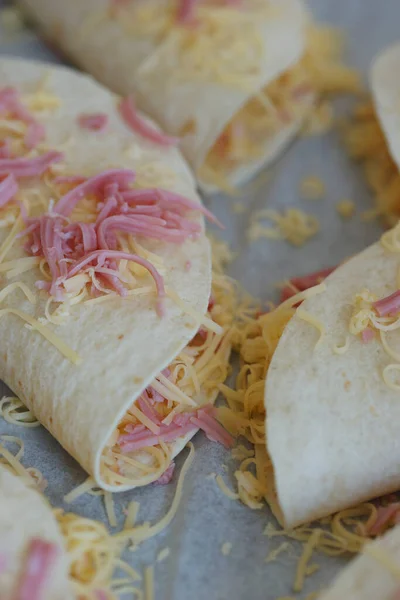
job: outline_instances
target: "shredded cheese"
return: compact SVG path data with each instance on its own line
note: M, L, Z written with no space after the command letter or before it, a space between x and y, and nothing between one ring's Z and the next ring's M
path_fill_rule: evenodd
M232 500L238 500L239 498L239 494L233 492L227 485L220 474L215 477L215 480L218 485L218 486L225 496Z
M221 548L221 552L223 555L224 556L229 556L231 552L233 546L232 543L228 542L226 542L222 544Z
M318 319L303 309L298 308L296 313L297 317L316 328L319 333L319 337L315 345L315 349L321 344L325 335L325 328L322 322Z
M149 567L146 567L144 572L145 592L145 600L154 600L154 566L148 566Z
M354 216L356 208L355 203L352 201L347 199L343 199L336 204L336 209L339 215L344 219L349 219L353 216Z
M302 198L312 200L318 200L324 197L326 192L325 184L322 179L316 176L310 176L303 178L300 184L300 194Z
M17 397L10 397L4 396L0 401L0 416L4 418L4 420L14 425L20 425L24 427L30 428L39 426L40 424L33 415Z
M272 209L263 209L253 214L247 233L249 241L253 242L261 238L280 240L285 240L297 247L304 245L307 241L315 236L319 230L319 223L316 217L308 214L296 208L290 208L281 212L282 214ZM269 219L275 224L275 227L267 227L260 224L260 220Z

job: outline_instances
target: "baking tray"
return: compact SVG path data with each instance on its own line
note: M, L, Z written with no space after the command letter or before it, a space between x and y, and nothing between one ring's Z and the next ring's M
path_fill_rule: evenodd
M205 200L227 228L217 234L230 243L237 256L229 271L254 295L264 301L277 299L277 283L289 277L332 266L376 240L381 232L378 223L364 221L361 216L373 203L359 167L348 158L337 133L333 131L319 137L298 139L273 167L263 185L246 187L241 195L233 200L220 195ZM124 556L139 571L149 564L156 564L155 587L157 600L252 600L274 600L280 597L306 598L309 593L324 588L347 559L326 557L315 552L313 559L321 568L307 580L302 593L297 595L291 590L301 546L293 542L292 549L273 562L266 563L267 554L282 543L280 538L269 539L263 532L267 524L274 521L268 509L254 511L224 496L210 474L221 473L228 485L234 485L233 473L235 466L227 451L198 434L194 439L195 459L185 481L181 505L177 515L166 531L141 545L135 552L127 551ZM366 75L371 61L378 51L397 39L400 20L400 2L393 0L310 0L309 4L317 19L347 30L348 61ZM63 503L64 495L87 477L82 469L43 428L25 429L12 426L0 420L0 433L20 436L25 444L24 464L38 467L48 480L47 495L54 506L107 522L102 499L87 494L70 505ZM247 230L252 212L266 207L281 210L286 207L297 207L316 216L320 222L320 232L301 248L295 248L285 242L265 239L248 243ZM168 486L152 486L114 496L120 526L124 519L123 510L133 498L141 504L139 520L152 522L159 519L169 507L175 490L176 477ZM12 55L57 63L61 60L29 30L10 37L0 28L0 55ZM326 184L326 196L320 200L301 200L299 189L300 180L309 175L319 176ZM344 198L353 200L357 209L354 218L344 221L338 216L335 205ZM160 564L156 560L158 553L167 546L170 550L170 556ZM233 202L241 202L246 210L239 214L233 211ZM232 544L231 552L227 557L221 552L224 542ZM347 112L348 102L339 102L338 112ZM186 451L177 460L178 472ZM0 395L8 390L1 383ZM6 4L0 0L0 8Z

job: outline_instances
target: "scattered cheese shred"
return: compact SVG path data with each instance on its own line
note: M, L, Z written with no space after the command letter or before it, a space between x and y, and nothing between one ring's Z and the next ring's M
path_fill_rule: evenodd
M215 477L215 480L218 486L225 496L232 500L238 500L240 495L236 493L231 490L227 485L220 474Z
M158 553L157 558L157 562L162 562L168 558L170 554L170 549L171 548L168 547L164 548Z
M230 555L233 545L229 542L225 542L224 544L223 542L221 549L221 553L225 556L226 556Z
M336 204L336 209L339 215L344 219L349 219L354 216L356 208L355 203L352 201L347 199L343 199Z
M10 397L4 396L0 401L0 416L11 424L30 428L40 426L40 424L35 417L17 397Z
M290 545L288 541L284 541L276 548L271 550L268 554L265 560L266 563L272 562L276 560L281 554L286 552L290 549Z
M300 194L302 198L312 200L317 200L321 199L325 196L326 192L325 184L322 179L316 176L309 176L304 178L303 178L300 184Z
M317 548L321 533L319 529L315 529L311 534L309 539L305 545L301 556L297 566L295 580L293 585L293 589L295 592L299 592L303 589L303 585L305 577L307 576L306 572L307 564L311 557L315 549Z
M145 594L145 600L154 600L154 566L148 566L149 567L146 567L144 572Z
M317 234L320 228L318 220L315 216L306 213L296 208L288 208L281 213L272 209L263 209L253 214L247 233L249 241L253 242L261 238L280 240L285 240L295 246L299 247L303 245ZM266 227L259 222L265 219L271 220L275 225L275 227Z

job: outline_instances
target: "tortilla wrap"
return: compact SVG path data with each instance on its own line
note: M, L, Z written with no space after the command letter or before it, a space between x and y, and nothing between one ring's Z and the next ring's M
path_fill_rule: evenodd
M223 57L232 57L224 70L226 81L217 78L193 75L199 65L188 63L187 52L182 52L176 43L177 27L173 24L169 35L161 35L155 23L146 38L135 23L137 11L150 11L157 7L152 19L156 22L162 13L167 19L172 17L175 5L168 0L139 0L119 9L121 17L113 18L109 0L69 0L20 0L20 4L40 27L44 34L76 63L114 91L124 96L133 93L141 109L157 120L167 132L182 137L181 149L201 181L209 190L216 189L212 182L203 180L200 172L208 153L231 120L251 98L298 62L305 49L305 29L306 13L301 0L251 0L237 18L237 8L220 8L236 18L229 16L223 22L225 41L222 49L210 36L207 50L208 62L216 60L222 63ZM304 100L304 111L265 139L263 152L247 164L235 168L228 175L229 183L236 185L243 182L276 157L297 133L313 99L310 94ZM234 82L240 60L249 61L253 56L252 73L248 63L244 62L241 86ZM186 68L189 78L180 75Z
M394 600L400 588L400 571L399 567L400 555L400 527L396 526L382 537L366 545L362 554L353 560L337 577L330 588L320 596L320 600L378 600Z
M398 43L393 45L378 57L371 70L370 78L370 82L376 110L379 120L387 141L390 153L400 170L400 139L398 132L400 129L400 83L394 74L399 72L400 64L400 44Z
M349 334L349 321L352 314L354 296L366 288L380 299L397 290L397 271L400 264L400 253L388 253L379 242L342 265L325 280L326 291L304 301L300 308L322 323L325 332L318 346L318 329L299 317L299 308L286 327L271 362L266 381L265 394L267 442L274 469L277 493L285 524L290 527L307 522L400 488L400 443L396 428L400 413L399 393L390 389L383 380L382 373L385 366L395 361L386 354L378 335L368 343L363 344L359 336ZM399 330L387 333L389 346L398 352L400 348ZM343 346L348 338L349 349L342 354L334 353L334 346Z
M59 442L104 489L121 491L135 486L128 484L117 487L106 484L100 472L100 458L105 445L126 411L152 381L191 340L200 323L167 296L163 318L157 315L155 292L146 294L122 298L116 295L106 302L93 305L80 303L71 307L70 316L60 325L45 325L82 358L81 366L74 365L40 334L26 326L15 314L5 314L0 319L0 333L3 349L0 355L0 376ZM177 192L200 204L191 173L177 150L161 148L127 130L116 110L114 97L91 79L66 68L55 68L29 61L0 60L0 79L3 85L15 86L21 93L30 93L43 85L62 102L61 107L37 117L47 128L46 144L53 148L63 145L67 173L93 175L113 167L133 169L144 187L159 187ZM204 232L203 218L197 213L189 218L201 225L200 235L179 245L141 238L141 245L163 260L165 287L174 291L196 314L204 315L209 301L211 280L210 246ZM43 316L48 294L39 293L34 307L20 291L11 293L1 306L20 310L37 318ZM77 120L78 115L95 112L106 113L110 119L105 133L88 132L79 127ZM34 292L36 281L44 277L36 267L3 283L22 281ZM34 186L47 201L51 196L50 189L36 178L21 180L21 190L31 193ZM21 244L15 243L6 257L6 261L26 255ZM175 456L192 436L194 431L171 445L171 457ZM3 227L0 231L0 244L4 240L11 227Z
M4 557L5 567L0 573L0 592L2 598L11 598L17 587L25 561L30 542L35 538L47 541L56 545L58 549L58 554L53 564L51 574L44 591L43 600L72 600L73 596L68 579L68 560L64 548L63 540L51 508L45 499L38 491L24 483L23 479L13 474L3 466L0 466L0 556Z

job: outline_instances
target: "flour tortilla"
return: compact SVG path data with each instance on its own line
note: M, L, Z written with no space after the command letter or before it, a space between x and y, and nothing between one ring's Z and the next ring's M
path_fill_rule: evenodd
M302 0L254 0L254 5L271 7L266 16L260 17L250 2L246 9L246 13L254 14L254 35L259 34L264 41L264 47L259 74L253 78L251 88L246 91L225 85L194 79L188 82L177 80L176 73L180 72L182 58L169 38L162 42L155 38L143 38L123 28L108 16L110 0L68 0L19 0L20 4L40 27L44 34L76 63L114 91L122 95L134 93L141 108L160 123L168 133L180 135L186 124L195 121L195 132L184 135L181 145L183 152L197 174L208 153L234 115L259 91L299 61L305 49L305 24L307 16ZM231 183L235 185L242 183L277 156L293 138L300 129L302 122L301 118L285 127L275 137L266 140L264 155L252 164L241 168L232 174ZM132 4L132 11L144 5L160 5L160 11L164 10L171 0L140 0ZM211 192L214 187L207 183L206 189Z
M330 588L320 596L318 600L394 600L394 595L400 588L400 526L396 526L382 537L368 544L361 555L354 559L337 577ZM397 568L397 576L390 571L390 567L383 565L378 556L386 558Z
M187 344L197 331L199 324L167 297L165 318L157 316L155 308L156 294L123 299L119 297L95 306L76 304L65 323L58 326L48 325L65 343L82 357L83 363L76 367L37 332L31 330L15 315L5 315L0 320L0 337L3 343L0 358L0 376L62 445L103 488L113 491L128 489L133 486L112 487L103 483L99 470L99 461L104 445L129 406ZM178 192L200 203L191 173L177 150L161 148L132 134L121 121L115 107L115 98L106 90L89 78L65 68L54 68L38 63L13 60L0 60L0 80L3 85L14 85L24 93L33 91L44 77L49 77L46 87L62 99L62 106L56 112L43 116L49 145L53 148L64 142L65 158L71 173L92 175L111 167L132 168L137 174L137 178L147 178L149 187L160 187ZM211 276L210 245L203 231L198 239L185 242L182 246L144 240L141 244L165 260L164 284L175 291L184 302L201 314L206 312L210 294ZM79 128L77 118L81 113L106 112L110 119L107 131L100 133L87 132ZM46 295L33 307L17 289L2 306L17 308L37 317L43 316ZM34 290L35 281L43 277L36 269L17 277ZM6 260L25 255L22 247L15 243L15 248L7 255ZM173 455L177 454L192 435L188 435L173 446ZM2 228L0 232L2 242L9 229ZM196 216L197 221L204 227L202 216ZM48 189L43 187L42 192L48 194ZM187 269L188 260L192 267Z
M397 430L400 414L400 394L387 387L382 378L382 372L385 366L395 361L386 354L378 337L364 345L358 337L350 336L350 347L344 355L334 354L333 347L343 345L346 339L354 295L367 288L381 299L396 290L397 271L400 265L400 254L387 253L378 242L342 265L326 279L327 291L305 301L300 307L322 322L326 331L321 343L315 348L318 337L317 329L302 320L295 314L286 327L275 352L267 375L265 394L268 448L274 467L278 500L281 508L285 525L292 527L318 518L400 488L400 441ZM388 342L395 351L400 352L400 331L388 333Z
M2 598L12 598L18 583L21 571L24 567L25 555L33 538L39 538L55 544L58 549L58 555L54 563L43 600L72 600L73 596L68 579L68 560L64 549L63 540L51 508L44 497L36 490L25 483L22 478L14 475L3 466L0 466L0 555L6 557L6 569L0 573L0 592Z
M389 48L377 58L371 70L370 81L376 109L379 120L387 141L390 153L400 170L400 82L397 76L400 69L400 44L398 43Z

